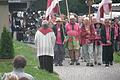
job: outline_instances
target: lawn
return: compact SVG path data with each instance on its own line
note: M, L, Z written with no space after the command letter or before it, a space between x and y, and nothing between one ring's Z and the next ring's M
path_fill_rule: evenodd
M51 74L43 70L39 70L37 67L38 63L37 64L38 61L36 57L35 49L34 49L30 47L24 43L19 43L21 42L14 41L14 43L15 55L24 55L27 59L28 63L27 61L27 67L26 65L25 71L35 77L35 80L59 80L58 75L54 74ZM12 62L11 64L12 60L0 60L0 75L6 72L8 72L12 71Z
M114 53L114 60L116 63L120 63L120 52L116 53Z

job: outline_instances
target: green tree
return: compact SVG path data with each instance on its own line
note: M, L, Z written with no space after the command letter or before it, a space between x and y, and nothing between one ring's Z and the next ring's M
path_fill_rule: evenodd
M5 26L3 29L3 31L1 35L0 46L1 44L0 49L0 58L9 58L7 59L12 58L14 57L14 50L13 46L12 37L10 33L6 28Z

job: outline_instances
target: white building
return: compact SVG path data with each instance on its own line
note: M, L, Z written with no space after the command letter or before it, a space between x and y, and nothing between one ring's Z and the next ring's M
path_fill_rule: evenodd
M120 16L120 3L112 3L112 18ZM94 4L91 6L98 9L99 5L100 4ZM110 15L106 15L103 17L110 17ZM94 15L96 16L98 14L95 13Z

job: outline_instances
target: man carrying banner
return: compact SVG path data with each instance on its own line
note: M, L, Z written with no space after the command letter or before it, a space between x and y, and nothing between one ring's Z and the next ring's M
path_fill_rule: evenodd
M65 54L65 50L63 42L65 37L64 34L65 36L64 31L65 30L63 25L61 24L63 23L61 19L62 18L56 18L56 23L53 27L53 30L55 34L56 38L56 40L54 50L54 60L55 66L63 66L63 63L62 65L64 58ZM64 29L64 30L63 31L63 29Z

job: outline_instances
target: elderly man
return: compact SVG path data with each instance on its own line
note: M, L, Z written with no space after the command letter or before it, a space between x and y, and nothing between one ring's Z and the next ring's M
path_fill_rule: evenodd
M39 59L40 64L40 68L43 69L44 69L49 72L53 72L53 61L54 51L54 47L56 39L55 35L51 28L49 28L48 21L47 22L46 20L42 22L42 27L38 29L35 35L35 43L37 50L37 55Z
M70 23L67 23L66 26L66 31L68 38L68 47L69 53L71 60L71 61L70 65L74 65L74 61L76 64L76 65L80 65L79 61L78 63L80 53L79 52L80 47L79 42L80 29L79 24L75 22L75 18L74 15L71 15L70 18Z
M93 24L92 26L89 20L89 18L85 18L84 20L84 24L81 28L81 42L84 54L84 57L87 63L86 66L90 66L93 67L94 66L93 61L94 63L93 54L93 45L95 36L95 32Z

